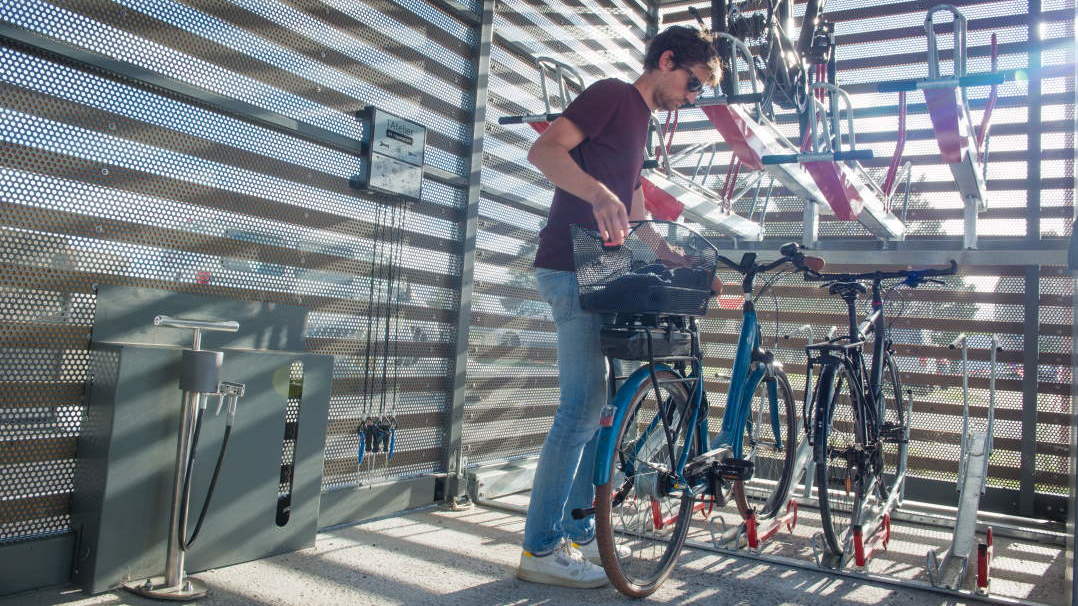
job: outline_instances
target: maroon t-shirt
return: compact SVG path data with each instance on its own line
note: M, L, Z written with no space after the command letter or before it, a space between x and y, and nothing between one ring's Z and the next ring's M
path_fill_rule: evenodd
M631 84L615 79L597 81L580 94L563 112L562 117L569 119L586 137L569 155L584 171L608 187L626 206L627 212L631 209L632 195L640 182L650 111L639 91ZM590 229L598 229L590 203L556 187L546 226L539 232L539 243L534 266L558 270L573 271L570 225L577 224Z

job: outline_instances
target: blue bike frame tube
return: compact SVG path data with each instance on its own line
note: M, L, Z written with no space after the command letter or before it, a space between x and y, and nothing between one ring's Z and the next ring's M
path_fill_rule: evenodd
M743 445L740 434L744 431L751 407L750 402L755 389L766 373L766 367L761 363L747 377L742 387L742 392L737 402L736 408L730 410L734 417L734 424L731 432L727 434L724 443L732 446L732 457L737 458L743 458ZM724 414L724 422L726 417L732 415Z
M702 374L702 366L697 360L693 360L692 365L693 373L689 376L697 378L693 383L693 387L689 397L689 404L693 413L685 426L687 431L692 432L706 432L706 417L702 418L705 413L702 404L704 389ZM679 478L687 462L691 444L698 436L691 433L686 437L684 445L679 455L675 469Z
M710 448L714 449L724 445L732 445L735 450L735 457L739 456L740 445L737 439L744 422L744 415L740 412L744 401L743 392L749 384L755 390L755 383L749 375L752 351L759 346L758 319L752 301L745 301L743 308L743 320L731 374L731 380L727 395L727 405L724 413L720 433L711 441Z

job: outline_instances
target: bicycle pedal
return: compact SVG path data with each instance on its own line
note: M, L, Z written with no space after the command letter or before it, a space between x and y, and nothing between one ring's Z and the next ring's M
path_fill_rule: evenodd
M710 471L724 479L736 481L747 481L752 478L754 470L754 465L752 461L728 457L721 463L713 463Z
M881 442L895 444L901 444L908 443L908 439L905 436L905 428L902 426L897 426L890 423L885 423L880 430L880 438Z

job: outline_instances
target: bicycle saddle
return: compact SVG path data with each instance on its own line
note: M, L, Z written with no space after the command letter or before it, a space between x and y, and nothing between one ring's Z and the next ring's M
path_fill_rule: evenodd
M859 282L835 282L829 285L829 293L844 296L851 294L855 296L858 294L863 294L867 293L867 288Z

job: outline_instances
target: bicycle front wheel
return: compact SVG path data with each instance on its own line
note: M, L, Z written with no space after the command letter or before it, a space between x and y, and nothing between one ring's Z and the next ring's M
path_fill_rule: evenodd
M907 413L908 400L902 386L896 364L892 356L888 353L885 358L882 376L881 391L883 415L880 436L881 454L879 480L879 497L881 501L886 501L895 486L898 476L905 471L908 451L908 425L909 421Z
M644 597L654 592L668 576L684 543L691 519L694 497L683 487L674 487L671 474L684 445L695 433L688 427L680 427L689 409L689 392L680 375L665 370L656 372L660 386L658 399L651 380L644 381L633 396L617 432L616 449L611 465L609 482L596 488L596 536L603 565L612 584L624 594L633 597ZM659 416L664 415L671 430L680 429L669 438Z
M738 480L733 485L733 497L742 516L748 516L753 510L759 520L771 519L782 510L791 485L796 453L802 434L792 390L787 377L781 370L775 369L772 376L758 383L752 398L748 415L742 434L742 454L744 459L752 461L754 466L752 479L746 482Z
M814 454L818 497L825 548L831 555L842 556L850 535L850 528L857 522L863 501L863 471L858 446L864 444L858 385L853 380L847 367L839 365L825 368L816 387L814 430Z

